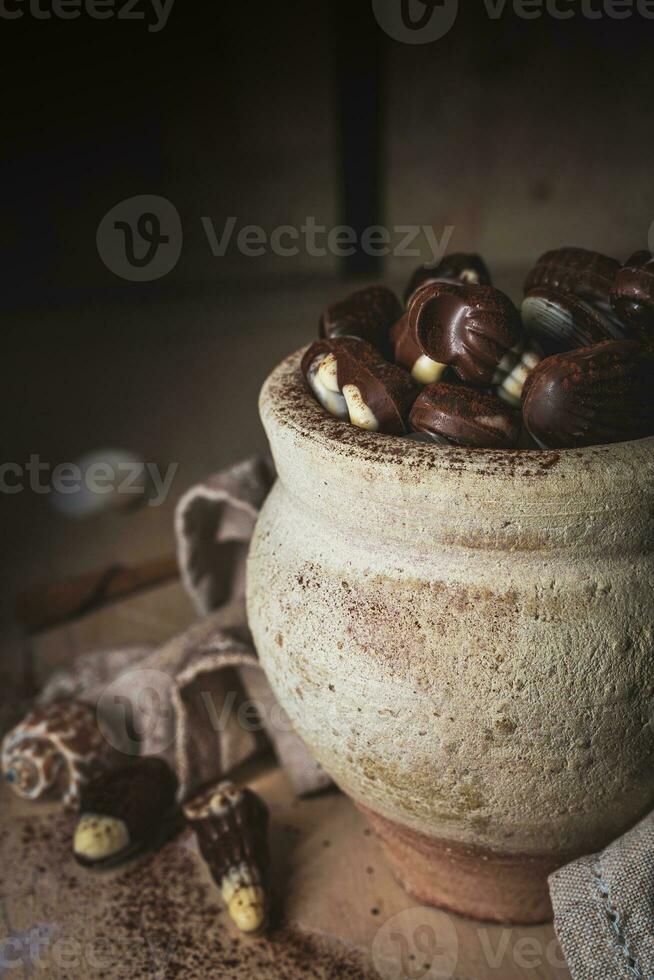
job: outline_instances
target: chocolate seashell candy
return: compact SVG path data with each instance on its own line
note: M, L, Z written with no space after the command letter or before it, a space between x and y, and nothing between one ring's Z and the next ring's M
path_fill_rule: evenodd
M611 294L612 307L625 323L631 335L638 339L651 340L654 336L654 258L649 251L640 251L630 257L624 267L620 269L614 282Z
M423 265L417 268L412 275L405 291L405 303L408 303L415 291L423 285L439 281L448 281L474 284L491 285L491 276L485 262L478 254L470 253L453 253L445 256L438 265Z
M528 333L536 339L546 354L552 354L590 345L611 339L624 339L624 331L616 329L615 322L608 319L595 307L575 294L554 287L540 286L532 289L524 299L521 310L523 324Z
M389 334L392 326L402 314L401 304L393 292L384 286L371 286L351 293L346 298L327 307L320 320L320 336L329 339L341 337L355 337L368 342L375 346L383 356L390 357L392 351Z
M171 768L161 759L154 757L143 757L135 760L128 765L106 773L89 783L83 788L80 800L79 817L73 840L73 854L78 863L87 867L113 867L144 851L161 845L175 827L177 779Z
M349 420L355 426L377 432L401 435L406 434L408 414L419 389L408 373L401 368L386 361L372 345L356 338L347 337L317 341L306 351L302 361L302 370L309 387L326 410L340 418Z
M617 260L597 252L575 247L563 247L544 253L538 260L528 275L524 287L525 293L529 293L533 288L546 286L572 293L607 311L610 307L610 296L614 281L621 265Z
M436 383L424 389L415 402L410 415L410 425L415 432L424 433L446 440L454 445L474 448L511 449L516 447L520 435L521 421L519 413L513 410L496 395L462 385L446 383Z
M226 780L204 796L185 805L184 814L197 836L200 851L221 893L233 922L244 933L258 933L264 929L267 921L269 900L268 889L269 865L270 861L267 838L268 824L268 809L259 796L248 788L241 788Z
M654 434L654 351L634 341L605 341L593 346L551 356L540 363L528 380L523 395L523 418L529 432L541 448L565 448L598 445L638 439Z
M498 394L510 403L518 406L524 380L539 358L539 351L525 347L524 332L518 311L506 295L491 286L440 282L424 285L412 297L407 313L392 330L396 360L411 372L414 378L425 385L442 380L448 366L463 381L473 385L498 387Z

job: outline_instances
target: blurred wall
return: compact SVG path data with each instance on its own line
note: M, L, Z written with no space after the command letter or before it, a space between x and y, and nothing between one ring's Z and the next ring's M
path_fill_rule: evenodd
M296 256L243 256L232 243L224 258L213 257L200 218L209 216L220 234L229 215L237 219L235 235L244 224L260 225L267 234L281 224L299 227L309 216L328 228L366 213L384 225L430 224L439 236L453 225L451 248L479 248L495 266L525 265L547 247L567 242L603 249L620 257L645 244L654 206L649 170L654 140L650 106L653 21L520 20L508 6L500 20L490 20L483 4L462 6L451 32L431 45L408 45L392 40L377 26L369 0L319 0L240 5L176 1L165 30L150 34L142 23L88 20L37 22L28 18L0 23L6 48L0 71L5 97L0 111L6 153L2 162L0 252L5 281L0 301L5 309L107 295L126 287L100 261L94 240L100 218L118 201L142 193L162 194L176 205L184 225L184 250L178 267L160 284L129 287L129 296L144 299L161 287L179 292L243 278L253 282L340 274L344 264L333 254L314 258L302 247ZM388 268L392 276L404 276L417 258L390 258Z
M389 223L432 223L437 231L453 225L452 248L478 249L499 268L530 263L544 250L564 243L599 249L624 260L634 249L646 247L649 228L654 219L654 191L650 164L654 154L654 128L650 83L654 21L521 20L508 11L500 21L490 21L481 4L461 10L453 30L436 44L421 46L388 44L388 97L386 210ZM406 268L410 263L395 261L393 268Z

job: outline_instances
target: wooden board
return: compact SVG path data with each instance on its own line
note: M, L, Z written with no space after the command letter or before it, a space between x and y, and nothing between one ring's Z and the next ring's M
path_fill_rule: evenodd
M37 685L41 686L54 670L65 667L85 652L104 648L133 645L159 645L197 619L191 601L178 580L98 609L79 619L67 623L33 637L31 642Z

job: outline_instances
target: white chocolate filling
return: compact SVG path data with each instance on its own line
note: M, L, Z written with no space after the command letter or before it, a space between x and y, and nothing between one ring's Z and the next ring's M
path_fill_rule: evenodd
M126 848L130 842L129 832L125 823L120 819L92 814L86 814L79 820L74 834L73 849L76 855L90 861L99 861L117 854Z
M261 885L258 872L243 862L230 870L223 878L221 884L221 894L226 905L230 916L237 927L242 931L248 933L256 932L264 925L266 918L266 903L265 894Z
M317 372L317 377L324 388L331 392L340 393L340 389L338 383L338 366L336 356L332 353L328 353L320 362Z
M504 378L497 391L498 396L514 407L520 406L523 387L529 375L541 360L541 356L534 348L527 348L513 368Z
M426 355L421 355L414 364L411 373L415 380L422 384L431 384L440 380L447 369L447 365L434 361Z
M524 350L524 345L520 343L506 353L498 365L492 380L492 384L496 386L500 385L508 375L511 373L518 362Z
M374 414L364 400L358 387L351 384L343 386L343 393L349 414L350 422L357 427L371 431L379 431L379 423Z
M325 385L321 371L322 366L332 355L316 358L311 365L308 372L308 381L317 400L328 413L344 421L348 420L348 409L344 398L338 389L333 390ZM325 374L331 385L331 370L329 366Z

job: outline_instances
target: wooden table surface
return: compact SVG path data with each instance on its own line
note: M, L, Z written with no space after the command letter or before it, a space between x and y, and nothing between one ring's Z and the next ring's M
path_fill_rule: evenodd
M237 775L260 793L271 809L271 842L276 914L269 937L251 941L234 931L189 830L158 853L117 871L99 874L78 868L70 852L73 819L56 804L28 804L17 800L6 788L0 789L0 978L41 976L50 980L209 978L292 980L302 978L381 977L385 980L561 980L569 976L551 926L518 928L479 923L417 904L395 883L374 836L348 799L335 790L311 799L296 800L287 779L270 756L250 764ZM38 681L87 650L127 643L158 643L193 620L194 613L178 582L138 594L32 639Z
M271 761L250 767L248 782L265 798L271 809L271 842L276 909L270 936L255 941L240 936L230 923L189 829L154 855L112 872L96 873L81 869L72 859L70 844L74 818L53 804L19 803L4 787L0 796L0 863L3 881L0 908L0 977L41 976L54 980L161 978L239 978L381 977L385 980L503 980L568 978L551 926L515 928L473 922L439 910L419 906L394 882L377 842L361 816L344 796L334 791L310 800L296 801L284 775Z

